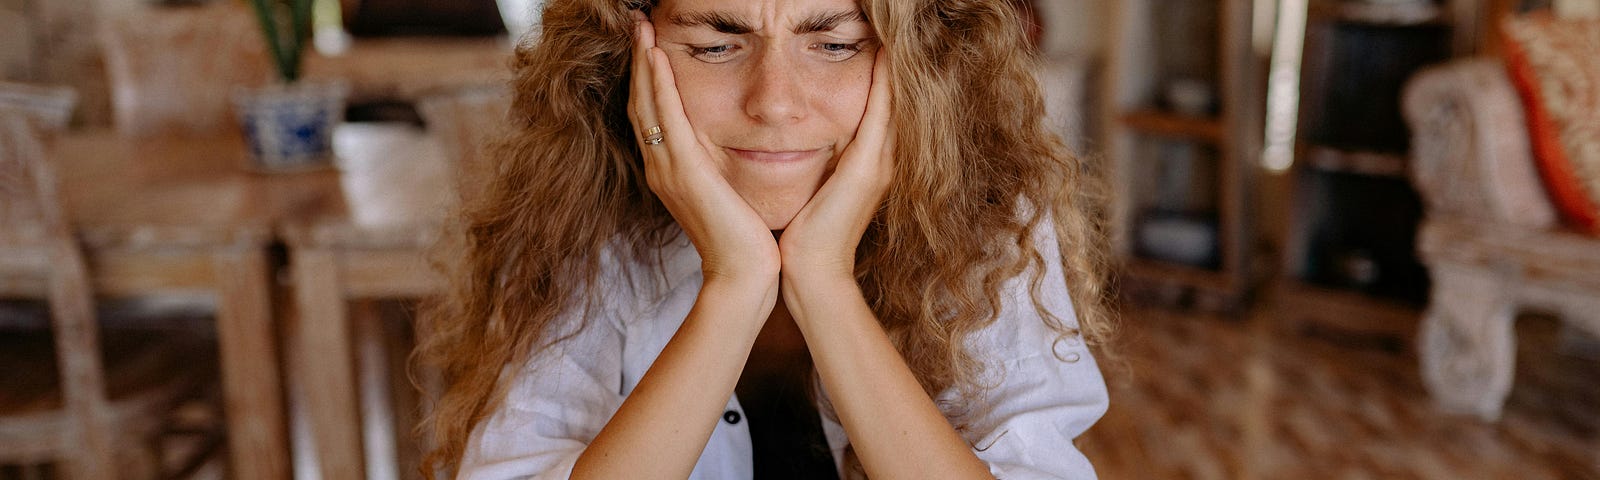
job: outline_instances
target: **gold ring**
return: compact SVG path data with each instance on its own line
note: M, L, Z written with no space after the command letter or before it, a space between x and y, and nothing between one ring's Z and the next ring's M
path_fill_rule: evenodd
M645 132L645 136L642 142L648 145L658 145L662 143L664 139L660 125L648 128Z

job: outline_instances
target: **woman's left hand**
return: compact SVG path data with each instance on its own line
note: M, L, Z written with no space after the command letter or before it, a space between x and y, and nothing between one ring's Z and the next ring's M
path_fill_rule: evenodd
M887 191L893 176L893 129L891 119L891 91L887 54L881 46L876 54L871 87L864 116L851 143L845 148L831 176L782 232L779 241L783 277L788 278L814 278L853 279L856 249Z

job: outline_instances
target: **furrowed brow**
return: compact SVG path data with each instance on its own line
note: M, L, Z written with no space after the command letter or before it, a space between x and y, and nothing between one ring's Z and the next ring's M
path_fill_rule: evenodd
M811 15L797 24L793 30L795 34L802 34L831 31L844 23L859 21L865 22L865 16L858 10L841 10L830 12L822 12Z
M675 13L669 16L669 22L675 25L688 28L705 26L711 28L720 33L739 35L751 33L754 31L753 27L742 19L723 12L708 11L704 12L691 12Z

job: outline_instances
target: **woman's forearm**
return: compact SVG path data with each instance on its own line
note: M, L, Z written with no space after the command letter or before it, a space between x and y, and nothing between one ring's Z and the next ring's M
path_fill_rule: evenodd
M777 287L775 278L769 283L707 280L690 314L623 404L580 457L571 478L622 478L637 479L660 478L685 478L692 472L736 385L753 343L776 300Z
M782 289L785 303L803 333L818 375L869 477L876 479L919 478L991 478L986 465L977 458L920 386L867 305L859 288L850 277L807 278L785 272Z

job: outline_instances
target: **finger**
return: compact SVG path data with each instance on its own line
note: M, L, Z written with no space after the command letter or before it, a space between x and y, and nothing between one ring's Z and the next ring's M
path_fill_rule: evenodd
M634 35L631 55L632 65L631 89L647 95L630 97L630 107L640 108L648 106L650 86L649 68L646 56L649 49L655 45L652 28L647 17L636 9L631 12L634 22ZM650 119L635 116L634 120L642 121Z
M684 182L681 186L698 192L691 200L705 203L703 207L723 211L730 205L748 205L742 197L733 189L708 157L709 148L699 142L696 133L687 117L668 58L663 50L658 47L651 49L650 56L656 112L661 122L664 136L665 156L670 158L666 166L674 172L674 181Z
M646 129L660 125L653 98L652 70L649 60L649 50L655 46L653 27L643 14L635 10L633 14L636 21L635 30L635 41L633 47L633 70L629 102L636 141L642 151L648 151L648 146L643 141Z
M866 138L867 145L877 145L885 141L891 114L892 87L889 74L888 57L886 49L880 47L877 51L872 76L872 84L869 91L868 104L863 117L861 132Z
M874 70L874 82L869 99L869 109L875 109L874 114L883 120L879 124L883 130L880 134L883 147L882 152L882 157L884 161L892 164L892 157L896 140L896 127L893 114L894 84L891 74L890 57L886 49L880 46L878 50L878 57Z
M842 158L839 168L854 171L852 177L865 178L873 178L873 170L880 170L893 162L890 156L892 149L892 102L893 92L887 51L880 47L876 55L867 105L856 135L847 148L847 154Z
M666 145L671 154L679 158L690 158L688 149L698 145L683 106L669 62L664 51L658 47L649 49L652 77L652 89L655 101L653 106L656 114L662 125Z

